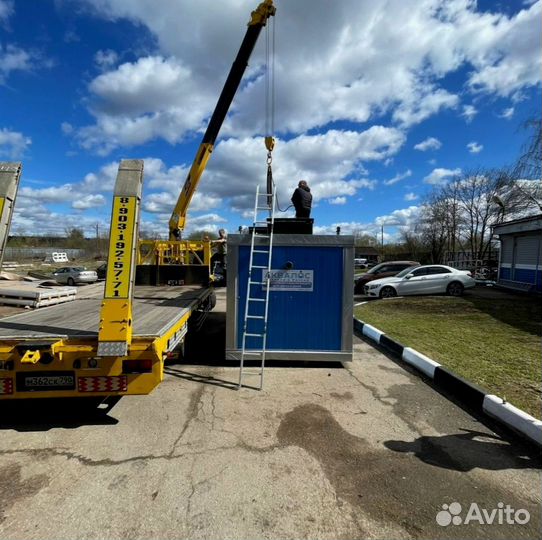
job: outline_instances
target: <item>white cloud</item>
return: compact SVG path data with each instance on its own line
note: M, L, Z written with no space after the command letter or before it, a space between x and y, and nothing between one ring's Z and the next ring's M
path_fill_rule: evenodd
M315 206L320 200L332 199L339 202L357 194L362 189L372 190L378 182L359 176L366 174L363 163L383 159L397 152L405 141L404 133L396 129L375 126L361 133L335 130L317 135L304 135L285 141L277 140L273 162L273 177L278 189L278 204L284 210L290 203L290 199L299 179L307 179L313 194ZM256 185L264 185L266 178L266 151L261 138L230 139L220 142L217 146L190 205L188 223L191 228L193 216L200 212L226 205L248 219L252 214ZM161 160L145 160L145 175L144 190L155 190L143 196L143 209L160 219L171 212L188 173L189 163L166 169Z
M540 21L542 12L542 2L537 1L511 18L497 15L492 16L491 32L486 31L476 40L485 42L482 50L479 48L472 60L475 70L469 78L469 84L472 89L501 96L509 96L515 94L522 88L539 85L542 68L542 57L539 53L541 46ZM477 45L475 41L471 46Z
M166 214L170 215L177 200L177 193L165 192L151 193L145 196L143 202L143 209L147 212L155 214ZM223 199L215 196L205 195L197 191L194 195L190 204L190 211L191 217L189 221L191 223L193 214L199 212L208 210L220 207L223 202ZM179 183L182 187L182 182ZM180 186L178 189L180 193Z
M419 87L421 95L414 93L410 96L410 99L404 99L401 104L397 107L393 113L393 119L406 127L419 123L446 108L454 108L459 102L459 97L443 89L439 89L432 85L425 85Z
M68 135L72 133L73 133L74 130L73 125L67 122L62 122L61 125L61 130L63 134Z
M419 215L421 208L420 206L411 206L405 209L399 209L394 211L388 215L380 216L375 219L375 223L379 226L397 227L404 228L408 228L414 225Z
M439 150L442 146L441 141L434 137L428 137L428 138L414 146L414 149L421 151L434 150Z
M213 213L211 214L206 214L195 217L192 218L190 224L191 230L212 230L216 229L217 225L227 222L227 220L223 217L218 214Z
M82 210L104 206L106 203L105 197L101 194L94 194L96 195L89 194L75 200L72 204L72 208Z
M374 190L378 182L377 180L361 179L357 180L351 180L350 183L353 187L358 188L365 188L370 190Z
M8 44L4 46L0 43L0 84L3 84L10 74L15 71L30 71L33 67L33 58L31 53L12 44Z
M419 197L419 196L412 192L405 194L404 199L406 201L414 201L418 199Z
M399 173L392 178L388 180L384 181L384 184L390 186L388 185L393 185L404 179L409 177L412 175L412 171L409 169L403 173Z
M13 72L20 71L24 72L29 71L37 67L39 62L39 67L51 67L52 61L43 58L39 51L33 50L26 50L15 44L7 42L4 36L3 42L0 42L0 85L5 84L7 79ZM0 30L3 26L6 30L11 30L9 19L14 15L15 11L14 6L15 4L13 0L0 0Z
M175 203L170 194L165 192L159 193L153 193L145 197L143 201L143 208L146 212L155 213L165 213L172 210Z
M499 115L500 118L509 119L511 119L513 116L515 111L514 107L510 107L502 110L502 111Z
M86 174L81 181L44 187L33 188L25 185L20 188L17 203L18 210L16 221L19 225L19 232L32 223L44 221L39 230L48 231L63 230L59 223L64 223L63 219L59 220L58 216L48 205L65 205L66 225L79 226L76 219L69 212L69 208L79 211L81 226L93 228L97 218L92 216L92 212L85 216L83 212L104 208L105 216L101 229L108 227L111 197L118 171L119 162L114 161L103 166L97 171ZM167 222L175 202L185 179L187 168L183 166L174 166L168 169L160 159L148 158L144 160L144 176L142 209L152 215L152 220L145 220L145 230L167 236ZM187 232L204 225L226 221L217 214L209 214L210 209L217 208L224 202L223 198L197 192L194 197L190 209L191 214ZM201 217L196 213L206 211L205 223L201 221ZM36 210L36 215L32 215L32 210ZM33 181L39 185L42 181ZM155 189L168 190L163 192Z
M150 103L154 102L153 111L156 107L175 106L180 102L179 94L183 94L183 86L190 82L190 71L173 58L165 59L159 56L155 57L148 57L140 58L136 63L124 63L115 70L100 75L90 83L90 90L100 101L96 108L104 110L109 109L117 114L127 114L132 113L136 115L148 113Z
M106 192L113 190L118 170L119 162L112 162L101 167L99 171L95 173L89 173L84 177L82 181L75 185L75 191L87 193Z
M11 131L6 128L2 128L0 131L0 157L4 157L10 159L20 159L32 141L30 137L24 136L22 133Z
M483 145L478 143L474 141L467 143L467 145L468 151L473 154L480 153L483 149Z
M440 168L435 168L430 174L425 177L423 181L428 184L437 185L445 183L449 179L454 176L461 174L461 168L452 169Z
M357 166L354 160L346 161L358 152L371 156L387 153L385 151L377 152L373 149L356 150L356 145L341 144L341 137L335 140L338 146L327 144L335 138L331 136L321 141L321 148L310 149L319 154L318 170L303 169L304 162L310 165L313 153L306 151L316 143L309 137L284 143L279 140L275 157L275 179L279 185L279 193L283 193L282 202L288 201L297 178L308 177L317 199L331 196L342 197L355 194L360 187L371 188L375 183L367 179L345 180ZM222 204L228 205L227 198L234 202L233 207L239 211L253 206L254 188L259 179L261 184L265 177L265 153L260 139L228 140L229 145L219 144L213 157L218 166L209 168L191 206L189 229L194 228L195 213ZM161 160L149 159L145 161L145 187L151 189L169 189L169 193L158 199L164 206L147 209L157 213L162 212L168 216L159 215L161 226L156 227L164 233L167 229L166 221L186 174L186 166L178 166L167 169ZM96 173L89 174L78 184L34 191L34 201L63 202L77 199L82 190L111 189L116 175L118 163L111 163ZM143 197L144 204L153 200L155 195L151 192ZM354 141L358 143L360 138L358 133Z
M380 237L380 227L373 223L364 223L353 221L348 222L337 222L327 225L323 225L315 223L313 229L315 234L336 234L337 228L339 226L341 235L367 234ZM386 240L388 237L387 233L385 233Z
M346 204L346 197L342 196L343 197L337 197L328 200L329 204L336 205L342 205Z
M19 190L18 199L23 198L37 200L43 203L60 203L72 201L78 194L73 188L73 184L65 184L58 186L52 186L45 188L39 188L37 189L26 186L22 186Z
M82 211L102 207L108 205L110 194L113 189L118 170L119 162L112 162L101 167L97 172L89 173L81 181L36 188L29 187L27 182L18 189L17 208L30 208L37 207L42 209L42 216L51 213L47 205L64 205L73 209ZM108 198L104 197L104 193L108 194ZM70 215L67 210L65 215ZM37 181L38 185L43 182Z
M303 135L287 141L278 140L274 153L273 177L278 187L279 202L283 208L289 204L291 195L299 179L307 179L316 203L323 199L353 196L361 189L373 189L377 182L360 176L360 170L364 175L363 162L382 160L398 151L406 139L402 132L396 129L374 126L362 133L333 130L317 135ZM207 171L201 182L200 190L207 196L230 198L230 207L240 212L252 208L256 183L265 183L265 151L262 140L258 138L232 139L221 142L214 152Z
M424 120L444 109L458 107L459 98L442 87L444 77L462 67L469 69L467 90L506 94L540 83L540 72L538 15L540 4L536 3L511 17L499 12L477 11L476 2L469 0L409 2L394 0L384 3L343 0L340 5L326 0L301 1L281 3L277 12L276 107L276 127L279 132L297 134L335 121L368 122L388 114L396 124L405 127ZM96 13L111 20L126 18L137 24L145 25L156 38L159 54L120 66L114 71L102 74L89 85L91 109L96 121L78 133L83 146L105 153L116 147L137 145L157 137L174 142L201 128L216 102L226 74L238 48L248 16L245 2L224 0L220 18L207 2L176 1L162 3L159 9L147 0L78 0L94 7ZM262 111L264 78L263 73L264 45L262 39L255 49L246 80L237 94L222 134L240 138L265 131ZM494 69L505 74L507 66L512 66L510 78L492 75ZM463 112L469 120L475 111L471 104ZM389 24L390 20L401 21L401 25Z
M65 235L66 230L74 227L83 230L85 234L89 237L95 236L96 226L98 223L99 231L106 231L109 227L109 217L98 217L94 215L87 215L83 212L79 211L73 213L52 211L45 205L36 200L19 196L15 206L13 223L11 228L12 234L53 235L57 235L61 236Z
M469 124L478 113L477 109L472 105L464 105L462 111L461 116L463 116L468 124Z
M200 129L215 97L206 90L204 81L198 81L189 68L173 58L149 57L140 58L136 63L124 63L114 71L103 73L93 80L89 86L92 96L92 106L91 111L96 120L96 124L83 127L78 130L77 137L83 148L94 150L101 155L105 155L118 146L133 146L142 144L157 137L162 138L172 144L181 141L189 131Z
M110 49L105 50L99 50L95 53L94 58L95 63L100 69L105 70L110 69L117 63L118 59L118 54L114 51Z
M72 43L78 43L81 39L79 35L72 29L68 29L64 34L64 42L69 44Z
M0 0L0 24L5 23L8 21L9 17L13 15L14 11L13 6L13 1L11 0Z

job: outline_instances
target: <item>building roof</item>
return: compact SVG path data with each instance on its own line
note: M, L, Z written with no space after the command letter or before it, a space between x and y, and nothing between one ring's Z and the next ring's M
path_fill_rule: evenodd
M532 232L542 230L542 214L536 215L518 219L500 223L492 226L494 235L512 234L520 232Z

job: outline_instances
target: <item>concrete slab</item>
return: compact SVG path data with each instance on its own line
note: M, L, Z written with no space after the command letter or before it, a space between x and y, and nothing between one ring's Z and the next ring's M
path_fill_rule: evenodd
M25 306L36 308L63 303L75 300L77 290L73 287L52 286L47 282L7 281L0 281L0 303L8 305Z

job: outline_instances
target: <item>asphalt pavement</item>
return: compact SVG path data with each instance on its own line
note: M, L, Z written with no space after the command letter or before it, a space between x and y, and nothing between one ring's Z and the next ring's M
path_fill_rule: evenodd
M209 316L202 335L187 343L186 362L168 366L165 380L151 395L127 397L101 410L72 404L0 404L0 539L206 538L316 538L540 538L540 456L536 449L486 421L471 415L370 344L355 338L354 362L346 364L279 365L266 368L264 391L233 389L239 370L224 362L224 290L218 290L218 308Z

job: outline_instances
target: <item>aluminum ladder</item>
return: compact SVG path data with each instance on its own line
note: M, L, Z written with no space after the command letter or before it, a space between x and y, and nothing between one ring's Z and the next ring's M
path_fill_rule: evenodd
M243 328L238 388L243 387L243 377L249 375L260 376L259 389L263 388L264 371L265 365L268 324L268 313L270 286L270 275L272 267L272 255L274 222L276 202L276 195L275 186L271 185L271 192L260 193L260 186L257 187L256 194L249 261L247 287ZM245 360L260 360L260 365L256 371L246 371ZM264 297L257 294L257 287L264 287L265 291ZM247 337L252 340L252 347L247 349ZM269 219L260 219L259 215L266 212ZM259 232L265 226L265 233ZM254 346L255 341L258 345Z

